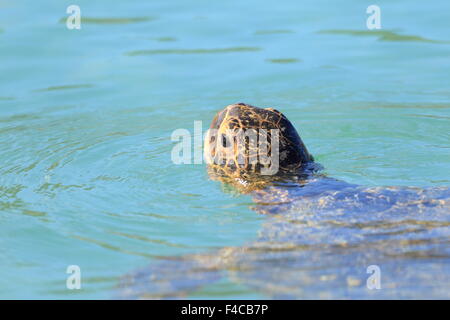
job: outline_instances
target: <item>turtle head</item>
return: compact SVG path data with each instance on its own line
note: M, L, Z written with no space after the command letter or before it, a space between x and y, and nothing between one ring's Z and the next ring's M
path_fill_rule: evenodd
M210 176L214 178L243 181L265 181L290 174L298 174L308 164L313 162L313 158L309 153L291 122L280 112L271 108L260 108L242 103L238 103L226 107L217 113L213 120L205 138L204 153Z

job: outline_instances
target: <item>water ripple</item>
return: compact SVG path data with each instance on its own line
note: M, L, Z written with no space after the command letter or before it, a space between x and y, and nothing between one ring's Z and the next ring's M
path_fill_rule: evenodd
M377 37L379 41L385 41L408 42L423 42L441 44L449 44L450 41L443 41L430 39L419 36L413 35L402 35L398 33L393 31L383 30L361 30L339 29L332 29L328 30L322 30L317 33L322 34L326 34L343 35Z
M294 58L282 58L278 59L268 59L265 61L272 63L279 64L283 64L294 63L301 62L301 60Z
M52 86L45 88L34 90L34 92L43 92L50 91L65 90L74 89L87 88L91 88L95 86L91 84L75 84L73 85L66 85L56 86Z
M291 34L295 32L291 30L258 30L260 31L255 31L254 35L263 35L280 34Z
M82 16L81 19L81 23L92 24L128 24L146 22L152 21L156 19L157 18L151 17L86 17ZM67 19L67 17L62 17L59 22L62 23L66 23Z
M132 56L148 55L165 54L176 54L180 55L185 54L215 54L222 53L245 52L250 52L259 51L262 49L258 47L230 47L228 48L223 48L201 49L165 49L143 50L139 50L126 52L125 55Z

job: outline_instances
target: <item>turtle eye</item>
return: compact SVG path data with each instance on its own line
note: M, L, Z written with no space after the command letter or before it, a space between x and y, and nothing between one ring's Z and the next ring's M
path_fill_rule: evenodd
M222 136L222 145L224 148L227 147L227 139L225 135L223 133Z

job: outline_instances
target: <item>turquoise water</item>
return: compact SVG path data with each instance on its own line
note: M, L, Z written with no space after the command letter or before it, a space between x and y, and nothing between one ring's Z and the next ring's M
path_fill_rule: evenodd
M81 30L67 30L65 22L67 2L45 1L0 1L0 10L0 284L0 298L110 298L121 276L156 261L161 257L213 251L226 246L239 246L254 239L266 218L251 210L252 198L224 192L220 184L208 179L204 165L174 165L171 160L171 133L180 127L193 131L194 120L201 120L205 129L217 111L228 104L240 101L263 107L277 107L294 123L308 148L329 175L351 183L367 185L450 186L450 15L450 2L425 3L421 1L377 1L381 8L382 30L370 31L366 29L366 4L356 0L332 5L325 1L214 1L129 1L118 3L107 1L77 1L82 13ZM262 293L225 279L188 296L194 298L262 298ZM74 264L81 266L82 290L66 290L66 267Z

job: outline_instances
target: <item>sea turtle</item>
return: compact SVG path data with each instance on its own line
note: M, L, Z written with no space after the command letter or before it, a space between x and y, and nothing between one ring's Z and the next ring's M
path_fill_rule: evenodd
M126 275L121 283L120 297L125 298L171 298L184 297L205 285L226 277L252 288L264 297L281 298L450 298L450 189L443 187L422 188L410 187L365 187L347 183L323 175L293 126L282 113L271 108L263 109L240 103L228 106L217 114L205 139L205 156L210 177L232 186L240 192L251 194L255 203L254 210L267 216L256 241L240 247L226 247L216 252L164 258L159 262ZM274 161L258 162L261 148L265 150L266 156L278 162L277 169L264 173ZM257 143L252 140L257 130Z

